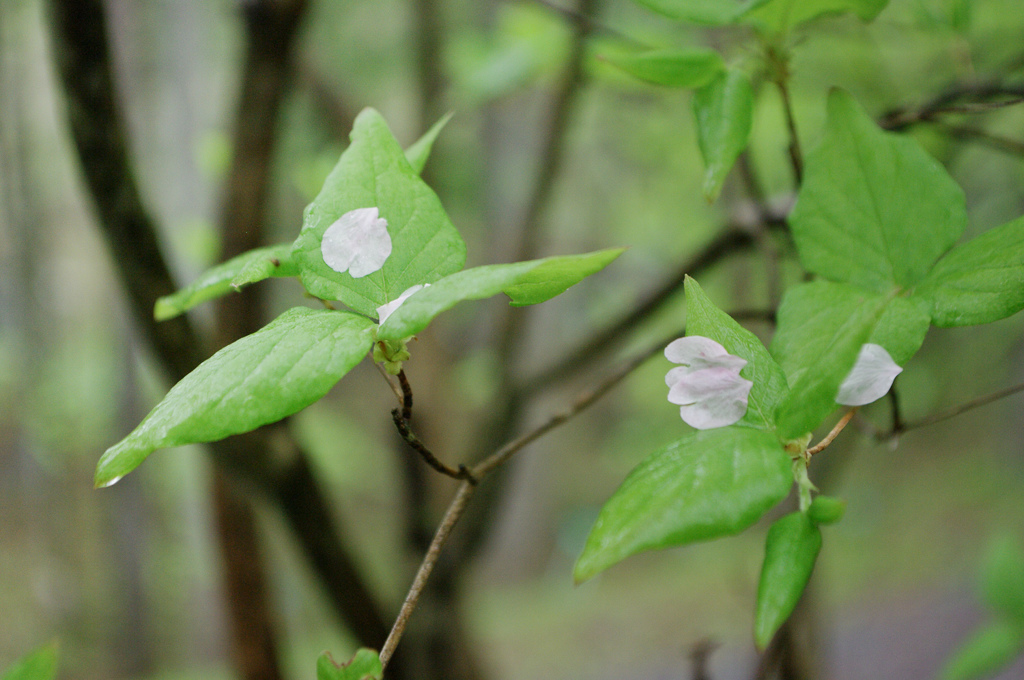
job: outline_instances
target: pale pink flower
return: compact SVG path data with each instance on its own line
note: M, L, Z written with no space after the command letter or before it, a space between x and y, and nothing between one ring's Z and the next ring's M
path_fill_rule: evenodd
M722 345L711 339L699 336L689 336L672 341L665 350L665 356L671 361L682 365L670 370L666 377L666 383L669 387L668 401L681 406L680 414L684 422L698 429L710 429L730 425L740 420L747 411L748 396L753 384L740 376L740 371L748 363L745 359L729 354Z

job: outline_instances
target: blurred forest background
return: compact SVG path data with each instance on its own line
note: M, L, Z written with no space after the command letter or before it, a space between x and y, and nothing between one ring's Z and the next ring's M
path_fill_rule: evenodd
M402 144L410 144L444 113L453 112L425 172L469 245L469 266L624 245L630 249L607 270L535 310L506 311L501 301L465 304L442 317L415 344L407 370L416 390L418 430L450 463L476 459L566 405L625 361L684 326L679 269L687 267L725 310L768 310L777 293L770 281L793 282L800 276L786 240L757 229L757 199L779 212L793 201L785 122L777 88L758 81L752 149L716 204L705 202L689 93L635 83L598 58L613 43L715 46L734 64L755 58L747 30L688 28L628 1L378 0L287 2L106 0L106 30L131 171L175 280L181 286L253 234L267 243L290 242L299 231L302 211L343 149L353 117L364 105L380 109ZM254 520L249 566L264 576L276 677L312 677L316 655L329 648L339 660L363 643L344 611L345 579L324 585L331 560L307 560L316 527L303 534L288 495L246 458L193 447L159 452L114 488L93 491L92 473L100 453L135 426L167 388L172 374L132 310L118 265L142 246L109 233L70 132L81 101L67 98L58 67L72 50L65 33L90 25L91 3L0 1L0 668L46 640L60 639L62 678L236 678L231 620L255 621L227 605L232 530L222 511L228 497ZM716 680L753 677L757 663L750 630L765 526L733 539L635 557L578 588L570 571L597 510L636 462L685 428L664 395L665 360L655 355L589 410L536 443L490 486L480 514L468 517L401 650L421 678L688 678L694 652L714 643L707 673ZM870 429L889 427L889 406L877 403L811 469L822 490L848 500L847 518L829 529L801 620L818 678L928 678L984 615L974 588L981 555L994 533L1024 534L1024 399L1013 396L890 441L876 442ZM943 162L967 193L972 235L1024 214L1024 105L918 121L911 115L944 93L990 85L1024 90L1024 10L1018 0L894 0L872 25L847 16L817 20L795 43L791 96L804 148L819 139L828 87L848 88L871 114L902 126ZM337 542L389 625L455 483L423 469L396 437L390 416L395 396L367 361L333 392L286 424L336 522L320 539ZM1024 381L1024 316L978 328L936 329L896 383L904 416L911 421ZM253 45L277 48L281 79L254 81L281 94L257 128L268 160L266 182L237 165L247 135L240 101L262 54ZM264 283L254 328L304 298L291 279ZM208 354L228 333L211 303L190 318ZM292 12L293 34L259 35L260 12ZM708 267L692 259L727 234L739 233ZM244 213L238 203L256 208L262 231L230 223ZM288 468L271 453L258 458L262 470ZM651 299L651 312L631 321L629 314ZM244 194L265 185L267 194L247 203ZM1021 662L1000 677L1023 677ZM53 31L55 6L66 25ZM430 663L462 667L428 672Z

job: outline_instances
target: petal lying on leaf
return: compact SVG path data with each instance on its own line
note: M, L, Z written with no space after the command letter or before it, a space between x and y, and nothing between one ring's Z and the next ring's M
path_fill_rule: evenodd
M665 350L666 357L670 360L684 365L670 370L666 376L666 384L670 387L668 401L681 407L680 414L684 422L698 429L710 429L730 425L741 419L746 413L752 382L741 377L740 370L747 364L747 360L729 354L722 345L711 339L698 336L690 336L673 341Z
M391 238L387 230L387 221L379 216L378 207L370 207L352 210L344 214L325 230L321 244L321 252L326 264L339 273L348 272L353 278L360 278L377 271L382 268L392 250Z
M882 346L872 343L867 343L862 346L854 367L840 386L836 399L837 403L850 406L859 406L868 404L882 397L889 391L895 378L903 369L894 362L889 354Z
M398 298L381 306L377 307L378 323L383 324L388 317L393 313L410 297L415 293L424 288L430 286L429 282L428 284L417 284L410 287L400 294Z

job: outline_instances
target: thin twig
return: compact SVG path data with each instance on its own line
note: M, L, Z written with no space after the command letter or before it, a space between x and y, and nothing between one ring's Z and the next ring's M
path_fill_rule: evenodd
M932 425L952 418L974 409L1018 393L1024 391L1024 383L985 395L918 420L905 423L899 428L895 427L889 431L876 433L874 438L878 441L889 441L908 431Z
M407 421L411 420L411 412L413 405L413 396L412 389L404 370L400 370L398 374L398 378L402 396L401 401L402 407L401 416L403 420Z
M380 656L382 663L385 667L393 653L432 571L452 528L463 514L476 486L470 479L481 480L530 443L577 415L599 399L644 362L663 348L668 341L655 344L626 363L591 390L578 397L568 409L551 417L533 430L510 442L476 466L466 471L469 476L459 488L449 507L419 568L390 634L382 649ZM398 414L397 408L392 414Z
M410 422L412 414L413 398L412 389L404 370L399 370L398 377L401 392L396 392L401 405L401 409L393 409L391 413L394 422L399 433L412 449L417 452L430 467L446 476L476 484L477 480L463 464L454 469L442 462L411 430ZM388 383L395 389L389 378Z
M592 334L590 340L575 348L567 355L556 361L520 386L517 392L523 397L533 395L556 383L571 377L617 348L627 335L669 301L681 288L687 275L693 276L732 253L750 247L756 240L750 232L738 229L729 229L717 237L675 271L670 277L629 312L603 330Z
M407 420L403 419L399 409L394 409L391 413L398 432L411 448L419 454L428 465L438 472L455 479L464 480L474 484L478 481L469 469L462 465L457 468L453 468L440 461L418 438L411 430Z
M796 184L798 186L802 185L803 167L803 160L792 103L787 82L781 78L776 83L779 89L782 100L790 142L788 146L788 150Z
M931 123L953 137L968 140L973 140L990 148L1015 156L1024 156L1024 142L992 133L982 129L964 125L953 124L943 121L931 121Z
M858 411L860 407L854 407L847 412L838 422L830 432L816 445L807 450L808 457L815 455L828 447L831 443L846 426Z
M477 486L466 480L459 488L444 516L419 568L394 624L380 652L381 664L386 668L402 636L410 618L417 605L419 598L440 555L442 549L455 525L464 512Z
M919 107L897 109L887 112L879 121L880 126L889 130L898 131L919 123L929 122L942 115L985 113L995 109L1019 104L1024 101L1024 85L1009 85L997 83L991 83L966 85L960 84L954 85Z

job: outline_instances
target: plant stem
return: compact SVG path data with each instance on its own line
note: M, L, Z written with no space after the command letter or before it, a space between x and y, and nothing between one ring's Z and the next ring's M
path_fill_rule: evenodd
M380 652L381 663L386 668L417 604L420 596L439 557L442 549L456 523L462 515L476 488L475 484L468 481L463 482L449 506L425 555L393 626Z
M1020 392L1024 391L1024 382L974 399L959 405L915 421L908 422L887 432L876 433L874 438L878 441L889 441L908 431L935 424L962 414L966 412Z
M807 450L808 457L812 456L828 447L831 443L846 426L858 411L860 407L854 407L847 412L838 422L828 434L816 445Z

